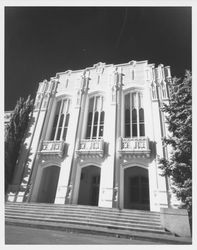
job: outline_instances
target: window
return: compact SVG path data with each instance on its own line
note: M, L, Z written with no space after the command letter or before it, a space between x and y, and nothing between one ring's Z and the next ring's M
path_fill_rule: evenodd
M135 73L133 69L132 72L132 80L134 80Z
M164 99L168 98L167 93L167 88L166 83L162 81L161 83L161 87L162 97Z
M66 138L68 127L69 119L70 115L69 112L70 100L68 99L63 99L57 102L56 110L53 125L51 136L50 140L65 140Z
M98 75L97 82L98 85L100 82L100 75Z
M68 88L69 80L67 77L66 81L65 88Z
M105 114L103 110L103 97L101 96L95 96L90 99L89 104L88 117L87 124L86 139L99 139L103 137L104 125L104 118Z
M143 103L143 96L141 92L133 92L126 95L125 96L125 137L140 137L145 136L144 114Z

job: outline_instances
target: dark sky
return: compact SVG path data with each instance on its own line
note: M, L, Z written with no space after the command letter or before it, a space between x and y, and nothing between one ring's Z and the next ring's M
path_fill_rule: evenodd
M5 110L12 110L16 104L16 100L20 97L26 97L30 93L34 98L39 82L45 79L49 79L57 73L71 69L71 70L82 69L101 61L110 64L126 63L132 60L147 60L151 63L169 65L171 66L173 76L183 76L186 69L191 69L191 7L71 7L5 7Z

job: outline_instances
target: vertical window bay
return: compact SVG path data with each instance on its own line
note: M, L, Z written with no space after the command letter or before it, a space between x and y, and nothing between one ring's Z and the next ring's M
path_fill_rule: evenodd
M104 125L104 118L105 114L103 110L103 97L101 96L93 96L89 101L88 116L86 134L86 139L98 139L103 137Z
M125 112L124 116L125 132L125 136L126 138L131 137L140 137L145 136L145 130L144 117L143 100L143 96L141 92L132 92L130 93L125 95Z

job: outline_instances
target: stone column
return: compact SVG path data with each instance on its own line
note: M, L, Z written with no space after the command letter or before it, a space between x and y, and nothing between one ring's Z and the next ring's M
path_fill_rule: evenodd
M161 110L163 103L161 89L161 82L164 80L163 77L162 71L163 65L159 65L158 67L154 69L155 73L155 78L157 95L157 99L156 106L153 108L156 108L156 112L154 114L154 119L156 119L155 123L158 129L159 127L160 129L161 130L157 130L156 129L155 134L157 133L157 154L160 158L164 157L165 158L167 157L166 152L162 139L164 138L165 134L164 115L162 111ZM160 160L156 159L157 171L158 189L155 193L155 199L156 199L158 203L158 207L168 207L169 205L169 198L170 200L168 189L168 179L162 176L161 175L161 171L162 172L159 167L159 161Z
M100 207L116 207L118 203L118 191L119 181L117 165L117 159L118 155L116 154L117 150L117 139L120 128L117 133L117 127L119 127L119 121L117 121L117 113L121 113L119 111L118 103L120 104L121 97L118 92L121 87L120 86L122 81L122 77L120 69L115 69L115 72L113 67L111 74L111 78L110 82L108 86L109 90L106 90L105 111L105 121L104 134L103 138L106 145L107 150L105 153L105 158L102 164L100 185L99 204Z
M123 95L122 97L123 78L124 74L122 72L122 68L120 67L119 66L116 70L115 75L116 75L115 79L115 83L114 83L116 91L116 119L115 140L115 150L114 175L114 188L113 203L113 207L119 208L120 206L120 159L118 151L119 151L120 147L120 140L122 128L121 129L122 108L122 101Z
M77 119L75 119L75 124L76 128L75 130L75 134L73 134L73 144L72 151L70 154L69 173L67 181L68 184L65 196L65 201L67 204L71 204L74 202L75 204L74 197L74 191L76 170L77 162L76 150L77 150L81 137L81 133L83 121L83 113L88 92L89 86L90 77L89 76L89 71L85 71L82 77L82 80L80 89L77 89L76 102L77 115Z

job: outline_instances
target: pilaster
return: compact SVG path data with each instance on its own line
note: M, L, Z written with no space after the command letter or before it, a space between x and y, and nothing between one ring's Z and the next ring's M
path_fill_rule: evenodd
M71 113L71 119L69 123L68 132L67 142L69 146L68 150L68 154L66 159L64 163L62 163L58 185L56 196L55 203L62 203L60 204L69 203L73 203L73 191L75 179L76 167L76 162L77 158L76 155L76 151L79 141L81 133L82 124L83 118L80 114L84 112L84 108L86 100L88 90L89 80L90 80L88 72L84 72L83 76L82 74L81 86L76 89L75 97L73 95L73 102Z
M115 181L114 177L117 176L116 170L118 171L116 166L117 160L116 150L117 144L117 126L119 130L119 121L117 121L117 113L119 113L118 109L120 106L120 101L121 97L118 93L122 83L122 75L120 71L122 69L113 69L111 80L111 82L109 83L105 102L105 108L106 114L104 136L103 138L107 146L108 151L106 157L103 162L101 172L100 189L99 202L99 206L104 207L114 207L114 201L116 205L118 201L118 179Z

